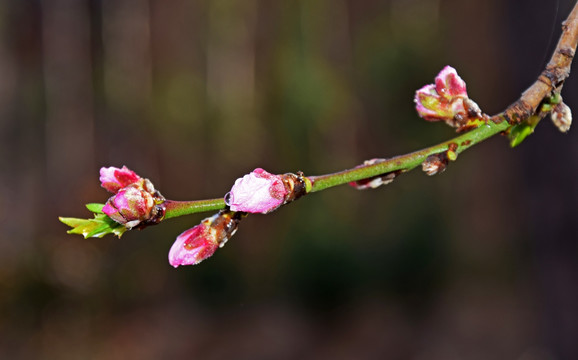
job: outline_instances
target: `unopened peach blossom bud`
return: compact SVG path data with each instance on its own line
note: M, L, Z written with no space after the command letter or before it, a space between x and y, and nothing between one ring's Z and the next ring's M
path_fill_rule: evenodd
M291 173L280 175L271 174L261 168L257 168L249 174L236 180L230 192L226 194L225 201L232 211L239 211L251 213L261 213L265 214L274 211L282 205L295 200L304 195L310 190L312 186L311 181L300 173L295 174Z
M121 168L111 167L102 167L100 170L100 176L101 186L111 193L117 193L120 189L130 185L136 183L142 178L133 171L128 169L125 165Z
M223 210L218 213L210 217L203 220L200 224L193 227L180 234L171 248L168 256L170 264L175 268L182 265L195 265L213 255L219 247L223 247L230 237L234 235L241 219L246 214L227 210Z

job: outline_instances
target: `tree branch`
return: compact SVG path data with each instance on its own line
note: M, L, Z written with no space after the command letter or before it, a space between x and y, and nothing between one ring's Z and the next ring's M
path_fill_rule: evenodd
M458 154L474 145L488 138L505 131L513 125L525 122L532 116L537 115L543 117L547 113L541 113L539 107L546 99L561 91L564 80L568 77L578 41L578 1L565 22L563 23L561 36L551 60L535 82L523 93L521 97L502 112L491 117L491 122L456 138L406 155L402 155L373 164L359 166L355 168L331 174L310 177L313 184L312 192L318 191L335 186L397 171L405 172L413 169L422 163L430 155L448 150L450 144L456 144L458 148L454 151Z
M572 62L578 42L578 3L577 1L567 19L562 24L562 33L556 48L546 68L540 75L534 84L524 91L520 99L511 105L502 113L492 117L492 120L497 121L504 119L511 123L519 123L535 113L541 102L550 94L555 91L559 94L565 80L569 75Z
M443 171L447 163L456 159L458 154L490 137L500 133L515 133L518 129L526 134L513 140L511 144L515 146L529 133L531 133L541 118L550 113L561 114L554 109L562 107L560 92L564 83L570 72L578 41L578 1L562 27L562 34L551 59L536 81L522 93L521 97L502 112L491 117L479 113L471 118L478 127L452 139L433 146L404 155L397 156L389 159L375 159L351 169L329 174L304 178L302 174L288 174L308 185L297 187L305 192L315 192L346 183L377 180L368 187L373 187L387 183L400 174L411 170L420 165L424 165L424 170L430 175ZM74 228L68 232L81 234L86 237L95 236L102 236L108 233L114 233L120 236L126 229L120 224L113 222L103 212L103 204L89 204L88 208L96 215L94 219L61 218L61 221ZM193 201L178 201L166 200L163 204L164 216L155 219L155 223L164 219L201 212L218 210L227 207L223 198ZM285 199L284 203L288 203L298 197L293 195ZM569 120L565 125L564 132L569 126ZM229 216L226 212L218 216ZM278 176L269 174L272 179ZM520 130L521 125L527 127ZM123 171L132 171L123 168Z

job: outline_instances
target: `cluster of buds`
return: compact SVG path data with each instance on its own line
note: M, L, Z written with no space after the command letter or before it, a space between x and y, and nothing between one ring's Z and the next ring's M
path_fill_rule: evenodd
M169 254L169 263L175 267L183 265L194 265L213 255L216 250L224 245L235 233L242 218L249 213L270 213L285 204L295 200L309 192L312 186L311 181L301 173L295 174L289 173L281 175L272 174L260 168L258 168L241 178L237 179L230 192L225 197L227 208L212 216L203 220L200 224L180 234L171 248Z
M374 189L380 186L389 184L399 175L404 171L398 170L396 171L390 172L367 178L347 183L351 186L359 190ZM355 166L358 168L373 165L385 161L385 159L377 158L364 161L363 165Z
M223 247L228 240L233 236L237 229L239 222L246 214L241 212L235 212L228 210L222 210L211 217L205 219L199 224L179 235L169 252L169 263L176 268L182 265L195 265L213 255L218 248Z
M458 131L463 131L479 125L487 116L483 115L478 105L468 97L466 89L466 83L459 76L454 68L447 66L435 77L435 84L429 84L416 91L414 100L419 116L429 121L443 121L449 125L458 128Z
M179 235L169 251L169 263L174 267L197 264L210 256L230 239L236 231L240 220L249 213L268 213L308 193L312 187L312 182L301 173L296 174L290 173L279 175L272 174L258 167L257 169L237 180L231 190L225 197L227 208L204 220L199 224ZM121 168L101 168L100 173L101 186L114 194L105 204L101 211L112 219L130 229L158 223L163 219L169 202L157 191L149 180L141 177L125 166Z
M279 175L271 174L259 167L243 177L236 180L230 192L225 195L225 201L232 211L238 211L250 213L259 213L266 214L275 210L281 206L297 199L309 192L312 186L311 181L301 173L294 174L290 173Z
M197 264L213 255L217 249L224 246L237 230L240 222L248 213L266 214L309 193L313 187L312 180L301 173L272 174L259 167L236 181L224 198L225 207L221 199L196 203L202 203L199 208L184 202L166 200L148 179L141 177L125 166L121 168L111 167L100 169L101 187L114 194L109 198L104 206L100 204L88 204L87 208L96 214L93 219L60 218L62 222L72 227L71 233L98 237L111 232L119 236L127 230L160 223L168 212L167 218L190 213L208 204L212 208L226 208L203 220L197 225L183 232L177 237L168 254L169 263L174 267ZM419 116L428 121L443 121L460 132L489 122L489 117L481 112L477 104L468 97L466 84L453 67L447 66L435 77L435 83L427 85L416 91L414 99ZM524 124L514 124L507 130L514 146L523 140L533 129L541 118L550 112L552 120L561 132L567 132L570 128L572 117L569 107L563 103L559 93L554 93L548 101L543 101L540 112L531 116ZM356 168L365 168L349 172L353 179L376 173L380 174L348 183L357 189L372 189L391 183L398 175L414 167L381 173L390 169L379 165L386 160L377 158L366 161ZM447 143L447 150L436 146L437 153L429 155L422 163L422 170L429 176L443 172L450 161L456 161L458 154L458 143ZM461 145L462 152L473 140L466 140ZM400 166L403 161L395 161Z
M147 178L142 178L133 171L124 166L121 168L111 167L107 168L103 167L100 171L100 176L101 186L110 192L116 194L109 198L102 210L107 215L112 219L130 229L159 223L164 216L165 210L164 202L165 198L155 189L153 184Z

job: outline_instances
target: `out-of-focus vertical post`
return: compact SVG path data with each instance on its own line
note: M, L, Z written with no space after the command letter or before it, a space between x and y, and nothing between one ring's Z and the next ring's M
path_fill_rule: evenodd
M102 36L103 55L102 64L104 98L102 123L105 136L103 145L107 151L103 156L105 160L114 159L123 163L129 161L155 179L157 150L155 139L149 136L152 122L156 120L151 116L152 102L152 72L150 4L148 0L117 0L101 2L102 22ZM105 132L113 129L118 133L131 134L122 141L115 141L113 135Z
M210 2L208 13L207 65L207 91L209 104L214 108L218 121L216 131L219 135L220 140L214 143L221 147L223 143L236 150L223 153L227 161L234 163L243 157L247 163L259 158L263 144L259 135L262 130L257 120L256 114L255 81L255 40L256 4L255 0L245 1L226 1Z
M82 179L94 172L94 128L92 72L90 27L91 21L87 2L76 0L42 0L42 44L46 115L45 139L46 155L47 187L53 189L65 189L71 198L74 193L78 194L83 183ZM51 203L58 200L62 194L56 190L46 195Z

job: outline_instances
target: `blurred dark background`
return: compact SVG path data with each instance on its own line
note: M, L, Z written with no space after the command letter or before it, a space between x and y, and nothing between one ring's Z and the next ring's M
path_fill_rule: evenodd
M109 195L98 186L99 167L125 165L151 179L168 199L189 200L223 196L237 178L259 166L276 173L301 170L312 176L351 167L372 157L387 157L419 149L454 136L453 129L419 120L412 104L414 91L432 80L446 63L455 67L468 84L468 93L489 114L501 111L535 80L550 56L573 1L457 0L303 0L297 1L209 0L13 0L0 3L0 359L445 359L503 359L542 360L578 358L578 128L561 135L547 118L524 143L512 151L504 138L495 137L465 153L441 175L430 178L415 170L388 186L364 193L346 186L313 194L268 216L249 216L227 246L199 266L174 269L167 262L168 251L177 234L198 223L206 214L180 218L118 238L86 239L68 234L56 216L91 217L82 204L105 201ZM572 74L562 93L568 105L578 113L578 74Z

